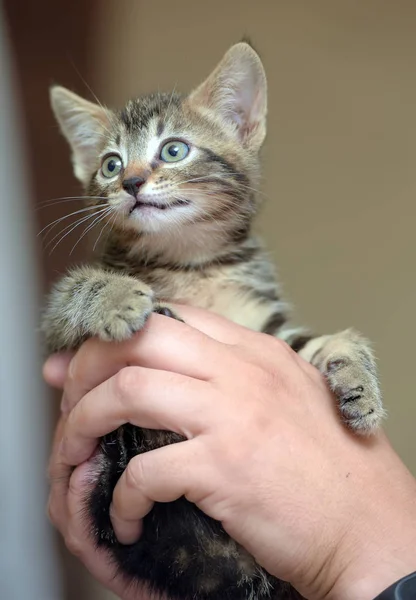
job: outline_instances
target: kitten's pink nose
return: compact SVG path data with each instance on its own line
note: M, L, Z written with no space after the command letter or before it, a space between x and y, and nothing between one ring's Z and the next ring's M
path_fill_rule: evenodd
M145 183L145 179L141 177L132 177L123 181L122 186L125 191L131 195L136 198L136 197L141 186Z

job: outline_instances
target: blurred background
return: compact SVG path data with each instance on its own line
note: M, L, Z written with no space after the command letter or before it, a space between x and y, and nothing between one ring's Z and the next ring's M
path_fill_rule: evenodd
M0 386L3 430L0 443L1 511L3 545L0 551L0 596L6 600L102 600L110 598L64 550L46 522L45 507L47 492L45 473L48 450L59 398L46 390L40 379L41 349L36 330L41 296L55 278L71 264L91 255L94 240L85 236L70 255L71 249L79 237L74 230L50 255L35 235L47 224L82 205L77 202L40 206L51 199L82 194L71 172L68 147L59 134L49 107L48 87L57 81L92 100L94 94L106 105L121 106L127 98L160 89L188 91L210 72L230 45L248 35L263 58L269 82L269 127L264 153L264 191L268 199L257 224L277 262L287 296L295 303L298 322L325 333L354 325L375 342L389 417L386 427L394 446L416 475L414 373L416 326L415 229L416 207L416 3L412 0L256 0L212 0L208 3L190 1L74 0L67 2L8 0L4 1L1 26L0 142L2 165L0 256L2 278L0 300Z

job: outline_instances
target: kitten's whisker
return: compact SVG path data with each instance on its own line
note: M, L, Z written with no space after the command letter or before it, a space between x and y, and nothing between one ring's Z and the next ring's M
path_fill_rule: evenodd
M204 180L208 179L217 178L220 182L222 178L223 179L232 179L233 177L232 175L228 175L224 173L216 173L194 178L187 180L179 182L175 185L181 185L200 181L203 183ZM260 190L244 184L238 181L237 186L254 192L258 194L266 196L266 194ZM236 173L237 176L241 173Z
M161 95L159 86L157 86L158 87L156 89L159 102L158 100L158 113L161 114L162 114L163 110Z
M68 235L78 227L84 223L89 219L85 218L79 220L75 225L71 224L66 227L52 238L45 246L43 250L47 250L53 243L57 238L59 238L55 245L49 254L50 255L58 244ZM90 218L91 218L96 215L91 215Z
M94 226L106 218L106 217L113 209L112 207L108 207L108 209L102 214L98 215L98 217L92 221L92 223L88 225L82 234L76 242L72 248L69 254L71 256L73 252L76 247L88 232L94 228Z
M210 190L209 189L199 188L194 187L194 188L183 190L182 189L178 190L180 192L185 196L192 193L196 194L202 194L210 197L233 196L241 202L239 195L237 194L238 190L230 189L230 188Z
M52 249L50 253L51 254L58 244L60 244L63 239L68 235L79 225L86 222L89 219L85 218L74 227L68 231L65 235L61 237ZM107 209L103 210L97 215L97 213L93 215L90 215L89 218L93 218L93 223L97 222L100 218L105 216L105 215L109 209L108 207ZM86 227L87 231L90 225L89 223ZM77 244L80 240L79 238L76 243ZM85 234L85 229L84 232Z
M40 202L36 209L37 210L38 210L46 205L68 201L68 202L74 200L90 200L88 199L95 200L93 199L107 200L108 198L101 196L75 196L71 197L64 197L54 198Z
M41 206L36 207L35 211L37 212L37 211L52 207L59 205L63 203L74 202L72 201L78 200L80 201L84 199L78 198L74 198L72 199L57 199L53 201L49 201L49 202L44 204ZM98 198L97 196L96 200L107 200L109 199L104 197L100 198Z
M94 244L93 249L92 251L94 252L97 245L101 237L103 232L109 224L110 222L110 220L108 220L107 223L104 224L100 231Z
M240 183L238 183L238 187L240 187L244 189L246 189L262 196L263 196L267 197L266 193L260 190L244 184Z
M43 232L49 228L52 229L60 222L74 215L90 211L94 209L100 208L106 206L105 204L100 204L102 205L96 205L91 207L87 207L73 212L63 216L53 221L44 227L37 235L38 236L42 234Z
M97 213L94 213L80 218L75 221L68 224L64 227L50 239L44 248L47 249L48 246L58 237L68 229L75 225L80 224L89 219L94 217ZM105 209L101 209L101 211L103 210Z
M226 234L230 228L229 222L225 220L223 221L219 221L211 216L211 221L216 224L216 229ZM235 224L240 220L243 224L245 220L243 216L237 214L233 216L233 223ZM191 223L197 223L197 219L196 217L191 220ZM181 241L185 246L186 243L183 237L180 237ZM181 199L183 198L175 197L175 199ZM181 221L178 221L179 226L180 225ZM217 198L220 199L224 200L224 198ZM211 215L207 214L208 218ZM235 203L239 206L241 204ZM173 221L171 225L174 225Z
M177 185L178 185L200 181L201 181L215 177L222 178L224 174L219 173L216 173L212 174L201 176L186 180L178 182Z
M109 235L110 235L117 220L118 213L115 210L114 214L113 219L109 219L108 223L112 222L111 223L111 226L109 231L107 232L106 241L108 240ZM96 247L98 240L96 240L96 242L94 245L93 252L95 248ZM106 227L107 226L104 226L104 230ZM101 234L100 235L101 237Z
M193 199L192 198L192 192L198 196L202 195L207 196L212 199L222 201L222 202L226 201L227 205L232 206L241 207L241 199L235 198L232 194L225 192L223 193L219 192L215 194L211 192L207 192L206 190L195 190L187 190L186 193L183 193L179 196L175 196L176 199L181 200L189 198Z
M116 222L117 218L117 214L115 213L113 221L109 232L110 234ZM125 220L125 215L123 215L123 225Z
M117 214L116 212L112 221L110 229L107 233L106 241L108 238L111 233L111 232L113 229L117 219ZM123 219L123 227L124 225L124 217Z
M102 227L100 232L94 244L93 249L93 253L100 239L102 234L106 228L110 223L112 221L113 224L110 230L110 233L112 229L114 224L117 217L117 212L115 212L115 213L112 220L109 219L106 224Z
M90 219L95 217L98 213L94 213L89 215L88 215L81 218L76 221L75 223L71 223L66 226L51 239L46 245L44 249L46 250L53 242L56 238L63 234L63 233L69 229L69 230L61 239L58 243L68 234L76 228L76 227ZM98 212L101 213L108 209L102 209Z

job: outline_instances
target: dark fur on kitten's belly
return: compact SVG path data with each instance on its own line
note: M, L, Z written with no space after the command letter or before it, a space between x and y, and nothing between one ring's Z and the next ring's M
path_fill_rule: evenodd
M139 540L131 545L122 545L116 540L110 521L109 510L114 488L128 462L133 456L182 439L177 434L145 430L127 425L102 439L100 451L96 461L100 466L97 482L88 499L88 510L98 546L107 548L115 561L120 573L130 579L146 583L152 591L166 594L173 600L297 600L302 598L289 584L280 581L265 572L244 549L233 541L222 528L221 524L202 513L197 507L183 498L171 503L157 503L143 521L143 532Z

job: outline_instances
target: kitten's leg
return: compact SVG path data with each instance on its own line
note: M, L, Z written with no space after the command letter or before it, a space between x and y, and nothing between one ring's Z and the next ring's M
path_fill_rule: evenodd
M48 351L52 352L60 350L77 348L86 338L96 336L104 340L113 340L120 341L128 338L135 332L142 328L153 309L154 296L152 291L146 284L132 277L91 267L81 267L73 270L56 284L49 296L46 310L43 317L42 328L44 332Z
M369 342L356 331L350 329L336 334L317 337L308 336L305 332L296 331L280 331L277 335L294 348L302 357L315 366L323 373L327 380L331 389L337 397L341 414L348 426L355 431L364 434L372 433L380 424L385 414L383 407L375 360Z

